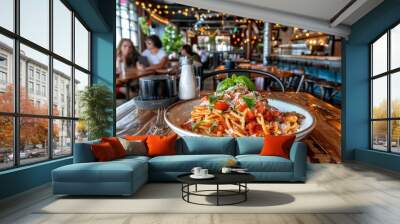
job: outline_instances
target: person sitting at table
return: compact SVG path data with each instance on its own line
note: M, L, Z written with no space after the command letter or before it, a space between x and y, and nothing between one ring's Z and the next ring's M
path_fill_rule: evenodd
M116 54L116 65L117 85L117 98L124 98L128 91L135 91L134 89L128 90L129 89L123 90L125 89L121 86L127 77L131 77L137 74L137 70L136 66L140 56L139 52L136 49L132 41L127 38L122 38L117 47ZM130 86L132 85L127 85Z
M200 56L193 52L191 46L186 44L187 45L183 45L180 52L182 56L188 57L193 60L193 65L197 66L201 66L202 64L200 58Z
M162 43L160 39L157 35L151 35L146 38L145 42L146 46L146 50L142 52L142 56L146 57L149 64L149 66L147 66L140 62L138 64L138 69L143 72L154 71L161 69L166 67L168 63L168 58L166 53L162 48Z

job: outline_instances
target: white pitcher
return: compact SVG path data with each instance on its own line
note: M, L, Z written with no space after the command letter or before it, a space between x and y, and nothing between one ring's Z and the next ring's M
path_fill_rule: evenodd
M179 84L179 99L182 100L188 100L196 98L196 79L195 81L193 66L190 59L187 57L182 57L180 61L181 61L181 72Z

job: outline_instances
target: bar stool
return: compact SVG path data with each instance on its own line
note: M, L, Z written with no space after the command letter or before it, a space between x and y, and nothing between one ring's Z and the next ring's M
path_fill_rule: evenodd
M305 91L310 93L313 94L314 94L314 88L316 83L316 79L312 75L306 74L304 80L304 87Z

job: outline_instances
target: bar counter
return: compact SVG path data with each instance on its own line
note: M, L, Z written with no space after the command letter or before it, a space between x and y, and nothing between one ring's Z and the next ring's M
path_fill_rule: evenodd
M284 61L288 63L298 62L303 63L309 63L315 65L323 65L331 67L329 68L340 69L341 67L341 57L329 56L318 56L298 55L273 55L275 56L271 56L271 58L276 58L280 60L280 61Z

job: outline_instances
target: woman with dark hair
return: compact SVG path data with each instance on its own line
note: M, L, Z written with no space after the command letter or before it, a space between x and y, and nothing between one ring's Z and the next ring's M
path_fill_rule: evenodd
M165 68L168 63L168 60L166 52L162 49L162 43L160 39L157 35L150 35L145 39L146 49L146 50L142 52L142 56L146 57L148 62L149 62L149 66L145 68L144 65L141 64L137 67L141 70L150 71L148 70L154 71L158 69L160 69Z
M194 64L194 65L198 65L200 66L201 64L199 55L198 55L195 53L193 51L191 46L186 44L187 45L183 45L181 49L181 55L187 57L191 58Z
M136 92L138 86L137 82L131 82L127 83L126 77L130 77L138 75L136 66L140 56L133 43L130 39L124 38L119 42L116 51L116 72L117 78L116 82L117 88L117 98L125 98L130 95L128 91ZM128 88L123 87L124 82Z
M133 43L130 39L126 38L122 38L117 47L116 54L117 58L116 59L116 64L117 74L120 74L124 72L129 68L136 68L136 64L138 61L140 55L136 49Z

